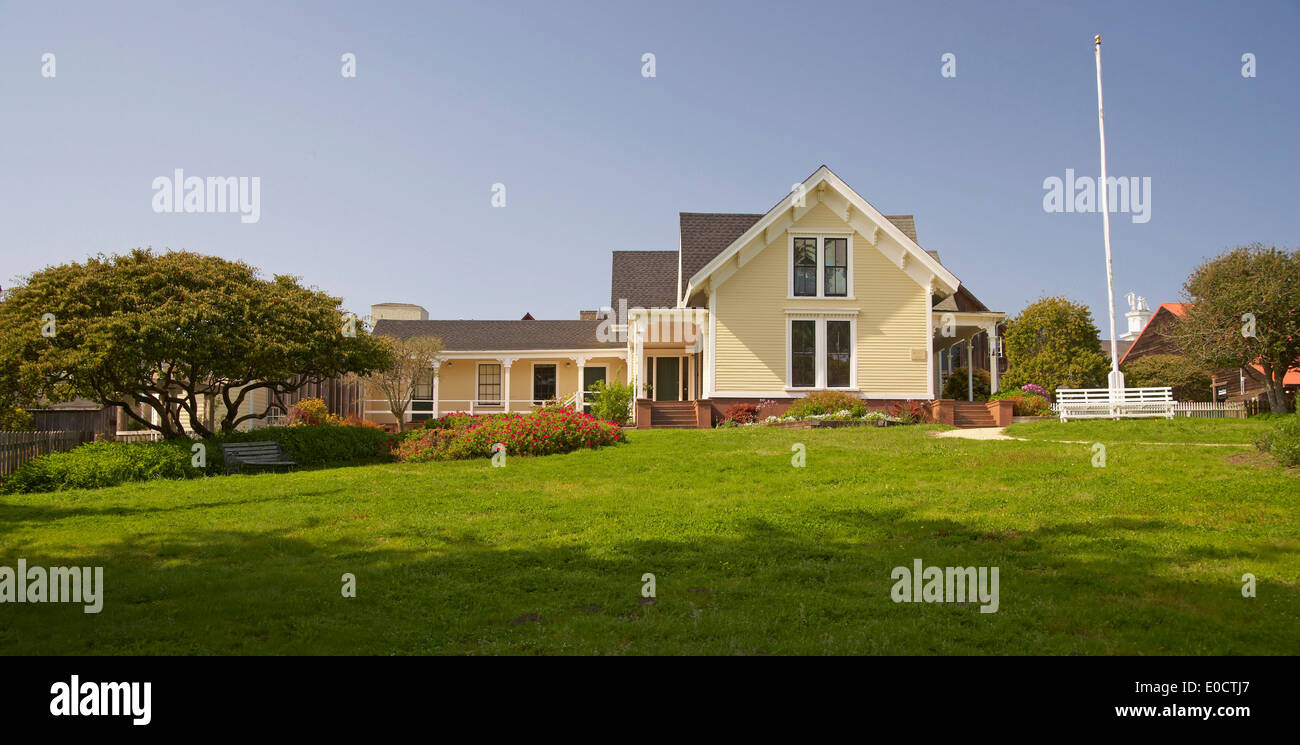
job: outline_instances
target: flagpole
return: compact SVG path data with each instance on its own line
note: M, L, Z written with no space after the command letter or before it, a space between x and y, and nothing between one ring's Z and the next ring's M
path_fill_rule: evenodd
M1112 369L1108 381L1112 399L1114 399L1116 391L1124 389L1124 378L1119 369L1114 304L1112 257L1110 237L1109 210L1104 123L1104 109L1102 95L1101 56L1101 40L1099 34L1095 38L1095 51L1097 75L1098 107L1100 142L1100 165L1101 171L1098 189L1100 193L1103 218L1103 230L1105 247L1111 356Z

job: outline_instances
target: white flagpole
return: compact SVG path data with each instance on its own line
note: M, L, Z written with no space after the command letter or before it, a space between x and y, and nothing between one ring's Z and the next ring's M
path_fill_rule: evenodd
M1101 171L1098 189L1100 193L1103 218L1103 229L1105 249L1112 370L1109 375L1109 386L1112 402L1116 397L1116 393L1124 388L1124 378L1119 368L1115 319L1112 259L1110 240L1109 209L1104 124L1104 108L1102 100L1101 53L1101 40L1099 34L1095 38L1095 51L1097 76L1099 128L1100 136L1100 165Z

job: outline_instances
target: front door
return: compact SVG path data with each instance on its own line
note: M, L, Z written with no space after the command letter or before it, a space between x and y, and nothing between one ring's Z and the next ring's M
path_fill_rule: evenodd
M653 393L655 401L678 401L680 393L680 371L681 357L655 357L655 364Z

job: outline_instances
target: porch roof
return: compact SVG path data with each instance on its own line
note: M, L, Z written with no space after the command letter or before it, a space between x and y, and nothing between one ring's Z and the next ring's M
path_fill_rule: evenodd
M444 351L562 350L623 349L626 342L598 340L596 332L602 321L596 320L437 320L423 321L382 319L376 323L374 334L403 339L430 335L441 339Z

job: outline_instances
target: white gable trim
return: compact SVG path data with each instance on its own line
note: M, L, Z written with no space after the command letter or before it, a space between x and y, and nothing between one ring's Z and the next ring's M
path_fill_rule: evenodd
M708 282L718 285L778 238L817 203L824 204L885 255L922 287L930 287L932 282L937 289L948 294L954 293L961 284L958 279L825 166L821 166L803 184L803 190L795 189L689 280L683 297L688 297ZM901 251L889 251L877 240L882 230L901 247ZM795 206L802 193L803 206Z

